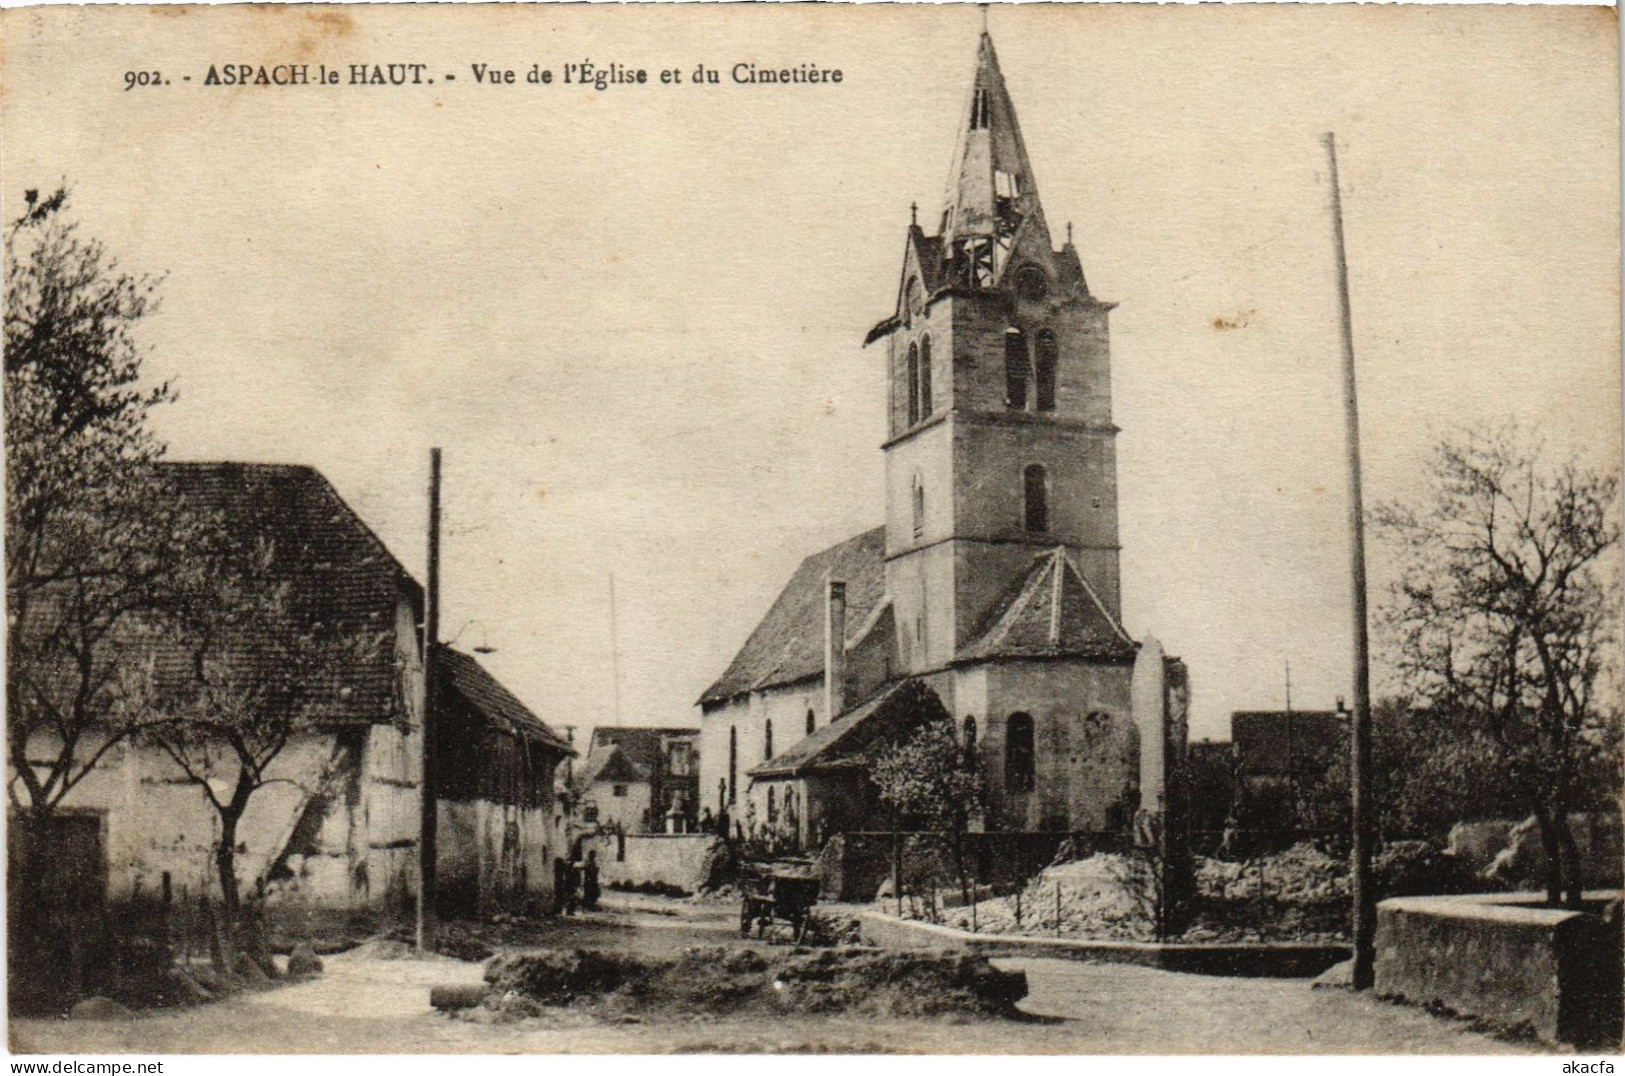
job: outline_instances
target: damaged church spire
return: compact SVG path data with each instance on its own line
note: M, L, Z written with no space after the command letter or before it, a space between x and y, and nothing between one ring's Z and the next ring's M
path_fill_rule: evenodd
M1037 185L990 35L984 30L980 39L973 81L959 133L945 196L941 235L944 253L951 258L963 284L986 288L998 286L1015 250L1025 247L1028 257L1051 263L1051 240L1038 195Z

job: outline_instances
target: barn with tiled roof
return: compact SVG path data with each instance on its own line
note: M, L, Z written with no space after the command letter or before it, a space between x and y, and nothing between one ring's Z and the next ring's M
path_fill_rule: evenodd
M153 733L203 706L245 707L245 724L265 744L287 731L238 827L237 875L243 892L264 891L268 913L300 933L337 922L332 913L375 915L409 912L417 872L422 760L421 587L319 471L304 466L230 462L164 462L150 474L168 533L166 553L188 567L164 607L171 615L147 619L108 643L121 688L136 696ZM434 712L450 746L437 763L441 895L447 912L550 902L554 768L572 749L470 656L442 646L440 687ZM152 734L117 743L63 800L64 818L102 817L90 854L105 862L106 900L115 903L162 890L203 897L217 891L211 845L219 825L201 782L234 784L237 770L231 751L187 749L190 775Z

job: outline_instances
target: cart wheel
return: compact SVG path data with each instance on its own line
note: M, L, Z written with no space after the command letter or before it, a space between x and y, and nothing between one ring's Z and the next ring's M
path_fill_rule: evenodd
M751 905L747 899L742 906L740 924L740 934L742 938L749 938L752 922Z

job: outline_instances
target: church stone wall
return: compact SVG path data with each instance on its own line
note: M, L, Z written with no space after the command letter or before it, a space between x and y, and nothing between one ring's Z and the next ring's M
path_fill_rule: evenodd
M942 542L910 555L888 561L886 569L887 590L893 602L902 667L910 673L944 666L953 659L957 638L954 579L957 543Z
M954 479L957 534L961 536L1008 540L1027 540L1048 548L1059 543L1094 546L1116 545L1115 479L1108 435L1098 431L1025 422L1013 416L1011 421L955 422L954 441L957 466ZM1044 466L1048 480L1049 528L1040 536L1025 531L1023 469L1031 463Z
M976 717L979 753L987 774L990 798L988 829L1122 830L1131 822L1138 784L1138 738L1130 711L1130 667L1071 661L1005 661L959 672L955 714L962 727L966 715ZM1035 779L1032 792L1015 792L1006 785L1006 729L1009 717L1021 711L1030 714L1034 725Z
M1056 416L1103 425L1111 423L1108 306L1086 302L1021 303L1013 312L1009 298L1000 291L977 296L957 296L938 305L937 311L947 309L953 328L953 406L964 412L1006 412L1005 350L1007 330L1014 325L1027 335L1030 350L1038 332L1046 328L1056 334L1059 358L1056 382ZM906 361L901 368L905 379L901 399L906 407ZM937 336L933 333L933 355L939 356ZM899 354L906 358L906 343ZM944 369L939 357L938 372Z
M931 413L938 416L956 406L954 369L952 357L955 353L951 319L947 314L947 304L939 304L908 326L891 333L888 345L889 390L888 395L888 437L897 437L909 428L909 385L907 355L911 345L919 347L923 357L925 340L929 337L931 353Z
M771 720L773 729L772 755L778 755L806 736L806 713L813 710L816 728L827 724L821 675L776 688L752 692L705 711L701 720L699 809L709 807L715 815L724 804L719 797L719 783L728 780L730 729L737 734L737 802L728 808L731 819L744 822L748 808L754 805L758 821L766 821L765 784L752 788L749 772L767 761L767 723Z
M703 708L700 721L699 754L699 808L709 807L714 814L726 807L725 799L719 792L719 784L726 782L728 771L729 728L746 720L748 716L748 696L740 696L726 702Z
M886 456L886 498L887 556L895 556L952 536L955 519L951 419L939 419L936 424L891 447ZM925 492L924 528L917 539L913 530L913 486L916 475L923 481Z

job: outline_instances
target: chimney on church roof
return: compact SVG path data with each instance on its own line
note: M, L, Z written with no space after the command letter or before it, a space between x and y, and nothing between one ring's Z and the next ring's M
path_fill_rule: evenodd
M845 708L846 660L845 650L847 599L845 581L826 579L824 681L826 722L832 722Z

